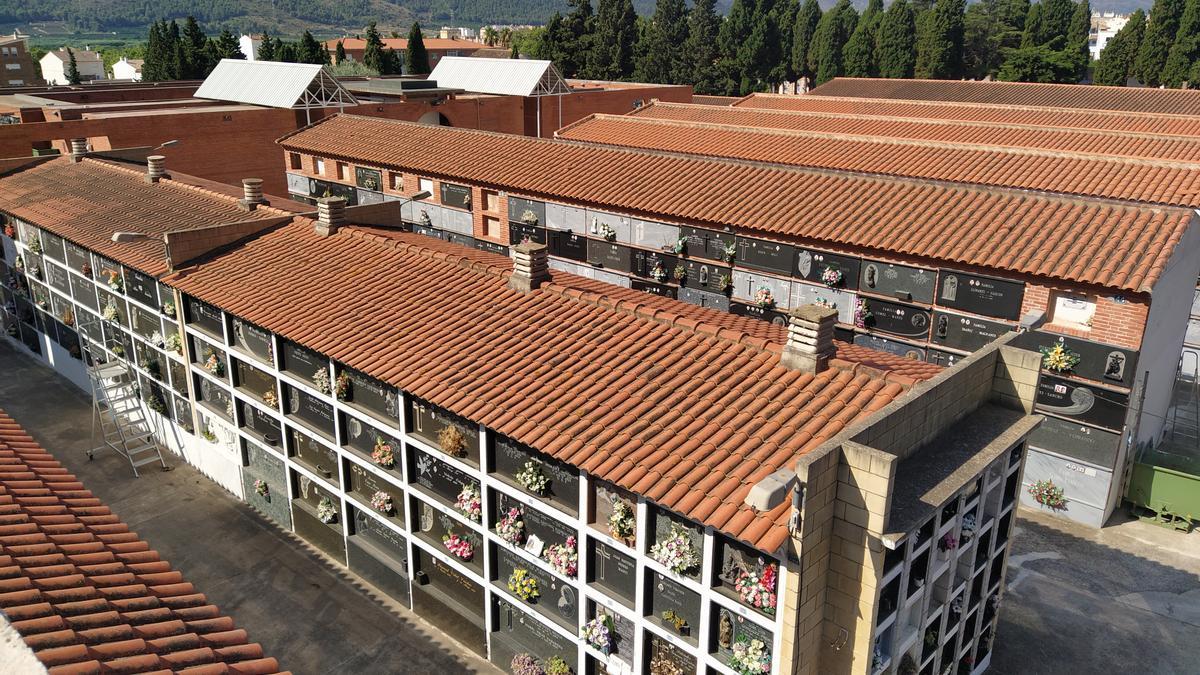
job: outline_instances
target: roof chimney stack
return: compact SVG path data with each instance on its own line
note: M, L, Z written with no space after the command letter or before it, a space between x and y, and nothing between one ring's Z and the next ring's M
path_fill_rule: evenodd
M262 187L263 180L259 178L246 178L242 180L243 192L243 197L240 201L241 207L248 211L253 211L261 204L266 205L268 202L264 199Z
M336 233L339 228L346 224L345 214L346 200L341 197L326 197L318 200L318 220L314 230L321 236L330 236Z
M787 341L781 357L781 366L812 374L820 373L828 367L828 361L834 353L833 339L837 313L836 309L815 305L805 305L795 309L790 313Z
M70 141L70 157L72 162L79 163L87 153L87 138L72 138Z
M165 174L165 156L159 155L152 155L147 157L147 172L144 179L148 183L157 183Z
M529 241L525 241L512 248L514 260L513 272L508 281L508 287L523 293L529 292L536 289L545 281L549 280L548 250L546 245Z

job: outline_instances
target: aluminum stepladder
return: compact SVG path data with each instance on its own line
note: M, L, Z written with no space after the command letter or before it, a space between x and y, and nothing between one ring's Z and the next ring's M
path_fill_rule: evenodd
M90 460L98 452L110 449L128 460L136 478L139 475L138 467L158 462L163 470L169 470L143 409L137 390L136 382L125 359L115 355L111 356L88 336L87 329L92 326L101 327L102 321L98 320L79 326L78 334L92 393L92 448L86 451Z

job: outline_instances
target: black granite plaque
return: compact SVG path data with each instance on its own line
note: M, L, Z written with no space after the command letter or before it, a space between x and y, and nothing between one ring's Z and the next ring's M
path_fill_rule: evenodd
M736 236L737 256L736 260L739 265L754 269L791 274L795 250L791 245L758 239Z
M754 622L746 619L728 608L713 603L710 609L710 619L711 643L713 651L721 662L728 664L733 653L733 645L740 641L749 642L755 640L761 641L769 653L773 644L773 636L769 630Z
M440 185L440 200L443 205L456 208L469 210L472 208L471 195L471 190L469 187L442 182Z
M936 283L937 271L867 259L862 259L858 289L864 292L926 304L932 304Z
M71 290L70 280L66 271L63 267L53 264L47 264L45 267L47 282L53 287L66 295L70 296Z
M402 475L403 455L401 442L384 431L378 429L367 422L343 413L341 416L343 428L342 437L344 441L344 446L362 458L374 463L372 456L377 440L382 439L391 446L395 464L389 469L376 464L378 468L392 473L398 476Z
M215 337L220 338L223 334L221 310L190 297L186 297L187 319L188 323Z
M872 299L868 304L872 315L867 321L867 327L873 330L911 339L923 341L928 339L932 321L930 311L916 306L878 299Z
M347 495L358 503L362 508L371 510L401 527L405 527L404 512L404 493L402 489L356 463L348 460L343 460L346 470L348 484ZM388 496L391 501L391 509L385 512L377 509L371 504L375 495L380 493Z
M494 524L512 507L521 508L524 514L523 519L525 526L526 539L523 545L526 551L537 557L541 557L546 547L556 544L563 545L569 537L574 537L578 540L579 533L572 527L533 508L523 508L522 502L518 499L500 492L493 492L493 502L495 509L489 521Z
M712 293L724 295L726 291L723 285L723 278L732 281L732 268L704 261L686 260L684 264L686 274L680 285L682 286Z
M27 348L35 354L41 354L42 350L41 341L38 329L32 324L21 322L21 341Z
M445 239L445 233L440 229L420 224L413 224L413 233L440 239Z
M157 283L155 279L130 268L126 268L125 275L126 292L128 296L149 307L157 309L159 305L157 294Z
M654 279L661 282L675 281L674 270L680 259L675 256L661 252L636 249L633 252L632 263L630 271L636 275L648 279Z
M380 541L370 536L376 531L368 528L373 527L383 530L387 529L365 515L361 510L351 508L356 525L360 518L370 522L348 539L348 561L350 569L393 598L406 605L409 603L409 583L407 577L407 543L402 535L391 533L401 546L397 552L395 545Z
M148 341L157 333L161 336L161 320L159 314L130 303L131 317L130 315L131 327L135 333Z
M688 226L682 226L680 229L680 235L685 241L685 255L706 258L719 259L721 258L713 258L708 253L708 242L710 238L720 238L721 232Z
M570 231L548 230L548 242L549 254L555 256L582 262L587 260L587 237Z
M432 495L439 497L445 504L453 506L458 495L464 486L469 484L478 487L478 482L459 469L429 454L419 450L411 449L413 474L411 480Z
M530 225L518 222L512 222L509 226L509 241L510 245L516 245L527 240L541 244L546 244L547 240L547 232L545 227Z
M925 360L926 356L925 349L909 344L875 335L855 334L852 343L911 359L921 361Z
M474 237L449 231L445 232L447 242L448 241L451 243L469 248L475 248L474 243L475 242Z
M494 614L496 618L496 629L491 636L491 661L501 670L508 673L514 655L523 653L529 654L544 664L551 657L557 656L572 666L577 662L577 648L572 640L564 637L530 615L520 607L493 595Z
M60 237L48 231L43 230L41 236L41 240L43 248L43 254L52 259L61 262L65 262L64 245L64 240Z
M572 514L578 514L579 490L579 480L578 471L569 465L536 452L528 447L500 434L493 433L493 470L513 485L518 485L515 476L529 461L537 464L545 477L550 480L546 493L538 496L549 501L558 507Z
M788 323L787 315L783 311L776 309L769 309L750 304L734 301L729 302L729 311L736 315L749 317L771 322L785 327Z
M670 632L693 644L698 642L698 629L700 620L701 602L700 595L668 577L659 573L647 570L647 582L651 620ZM678 628L675 616L682 619Z
M396 564L396 573L407 577L406 561L408 556L407 540L404 535L395 531L367 515L364 509L352 506L352 537L365 539L369 541L381 550ZM403 514L403 500L396 500L397 510Z
M672 672L695 673L697 666L695 657L658 636L646 630L643 650L645 663L645 672ZM669 666L656 666L655 663L672 664Z
M632 264L632 252L629 247L619 244L596 239L589 239L587 246L587 262L592 265L624 272L630 271Z
M235 386L245 391L254 397L261 400L267 397L268 391L273 396L277 395L274 377L266 372L254 367L239 359L230 359L233 363L234 381Z
M526 561L513 551L502 547L494 547L496 576L493 583L507 592L507 581L515 569L526 569L529 576L536 580L539 594L532 602L526 601L526 606L531 606L541 614L562 625L575 629L578 624L578 594L571 584L565 582L541 568Z
M165 359L167 366L167 371L169 375L171 388L180 395L185 397L188 395L187 384L187 370L185 364L170 358Z
M288 416L299 421L315 432L329 439L334 438L335 429L332 405L304 391L284 382L284 399L285 411Z
M282 361L281 368L297 378L313 383L317 372L325 372L328 380L328 359L314 351L310 350L290 341L282 341Z
M655 282L638 279L632 279L630 285L631 289L673 299L677 299L677 287Z
M926 361L932 363L943 366L950 366L955 364L959 360L966 357L955 354L930 348L932 349L927 350Z
M508 247L493 242L480 239L475 239L475 247L479 250L506 256L508 255Z
M688 303L721 311L729 311L730 305L730 301L728 297L723 294L683 287L678 290L678 299Z
M77 272L82 273L85 266L92 267L91 254L88 249L68 241L65 246L66 258L67 266Z
M637 565L633 558L598 540L590 537L589 542L588 560L589 582L603 589L606 593L631 608L635 606Z
M1015 320L1019 318L1024 289L1023 283L943 269L940 272L936 304L987 316Z
M338 183L316 179L313 179L311 186L312 192L311 196L318 199L328 197L340 197L346 200L346 206L354 206L358 204L357 193L355 187Z
M380 191L382 188L382 174L379 170L362 167L356 167L355 172L356 185L361 188L374 191Z
M484 630L485 601L483 587L445 563L419 548L414 547L413 558L414 577L412 591L414 608L421 616L448 633L479 654L486 654L487 645Z
M349 395L344 400L352 406L386 421L393 423L399 423L399 400L398 395L394 387L361 372L348 367L341 367L338 372L349 377L350 385Z
M935 344L970 352L979 349L1015 328L1013 325L975 317L938 311L933 311L933 328L930 341Z
M1029 442L1031 446L1100 466L1110 470L1114 468L1121 441L1121 434L1050 416L1046 416L1039 428L1030 435Z
M248 353L256 357L265 363L271 363L273 351L271 337L269 332L250 323L234 317L231 322L232 331L231 336L233 344Z
M299 463L303 465L316 475L336 485L340 485L338 474L338 460L336 452L310 437L294 429L289 427L288 432L290 441L289 446L290 454Z
M456 458L475 466L479 464L480 449L478 425L462 417L454 415L443 409L410 396L409 415L409 429L412 434L424 440L434 447L447 451L452 448L442 448L441 438L443 430L452 425L456 427L462 436L463 447L459 449Z
M1129 395L1066 379L1043 372L1039 381L1036 403L1039 411L1116 431L1123 429L1129 402Z
M415 521L412 528L415 535L439 551L475 572L482 575L484 558L484 537L475 529L450 516L423 500L414 496L410 497L413 517ZM474 548L472 553L466 561L446 548L446 539L451 536L455 536L468 542Z
M841 279L834 287L849 290L857 289L860 273L860 259L853 257L836 254L823 251L796 247L795 262L791 272L794 276L814 283L825 285L822 276L827 268L841 272Z
M279 422L268 413L255 406L240 401L241 411L240 419L243 427L252 435L257 437L269 446L278 446L281 438L281 431Z
M1023 332L1013 340L1013 345L1036 352L1042 347L1051 347L1061 339L1068 348L1080 357L1079 363L1073 368L1071 374L1082 378L1108 382L1115 385L1132 387L1135 377L1139 352L1069 336L1040 331Z
M513 222L521 222L536 225L545 225L546 219L546 206L544 202L531 200L509 195L508 200L508 212L509 220Z

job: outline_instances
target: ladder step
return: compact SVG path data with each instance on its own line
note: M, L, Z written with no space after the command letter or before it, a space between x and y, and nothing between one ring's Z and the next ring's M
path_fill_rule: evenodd
M95 376L102 379L108 379L127 374L127 370L124 366L117 364L105 364L98 367L93 367L90 372Z
M157 451L157 446L152 444L143 445L130 448L127 450L127 454L132 455L144 453L150 451Z
M144 465L155 462L160 462L161 458L157 455L153 455L148 457L136 460L131 460L132 465L135 467L143 466Z

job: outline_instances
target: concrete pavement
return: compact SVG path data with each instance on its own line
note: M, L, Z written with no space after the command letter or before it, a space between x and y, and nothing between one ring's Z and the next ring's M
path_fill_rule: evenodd
M171 472L160 472L148 466L136 480L126 460L107 452L88 462L85 451L90 445L90 399L61 377L0 340L0 405L133 529L202 592L286 668L298 674L453 673L496 670L405 609L335 565L292 534L285 532L179 459L170 456Z

